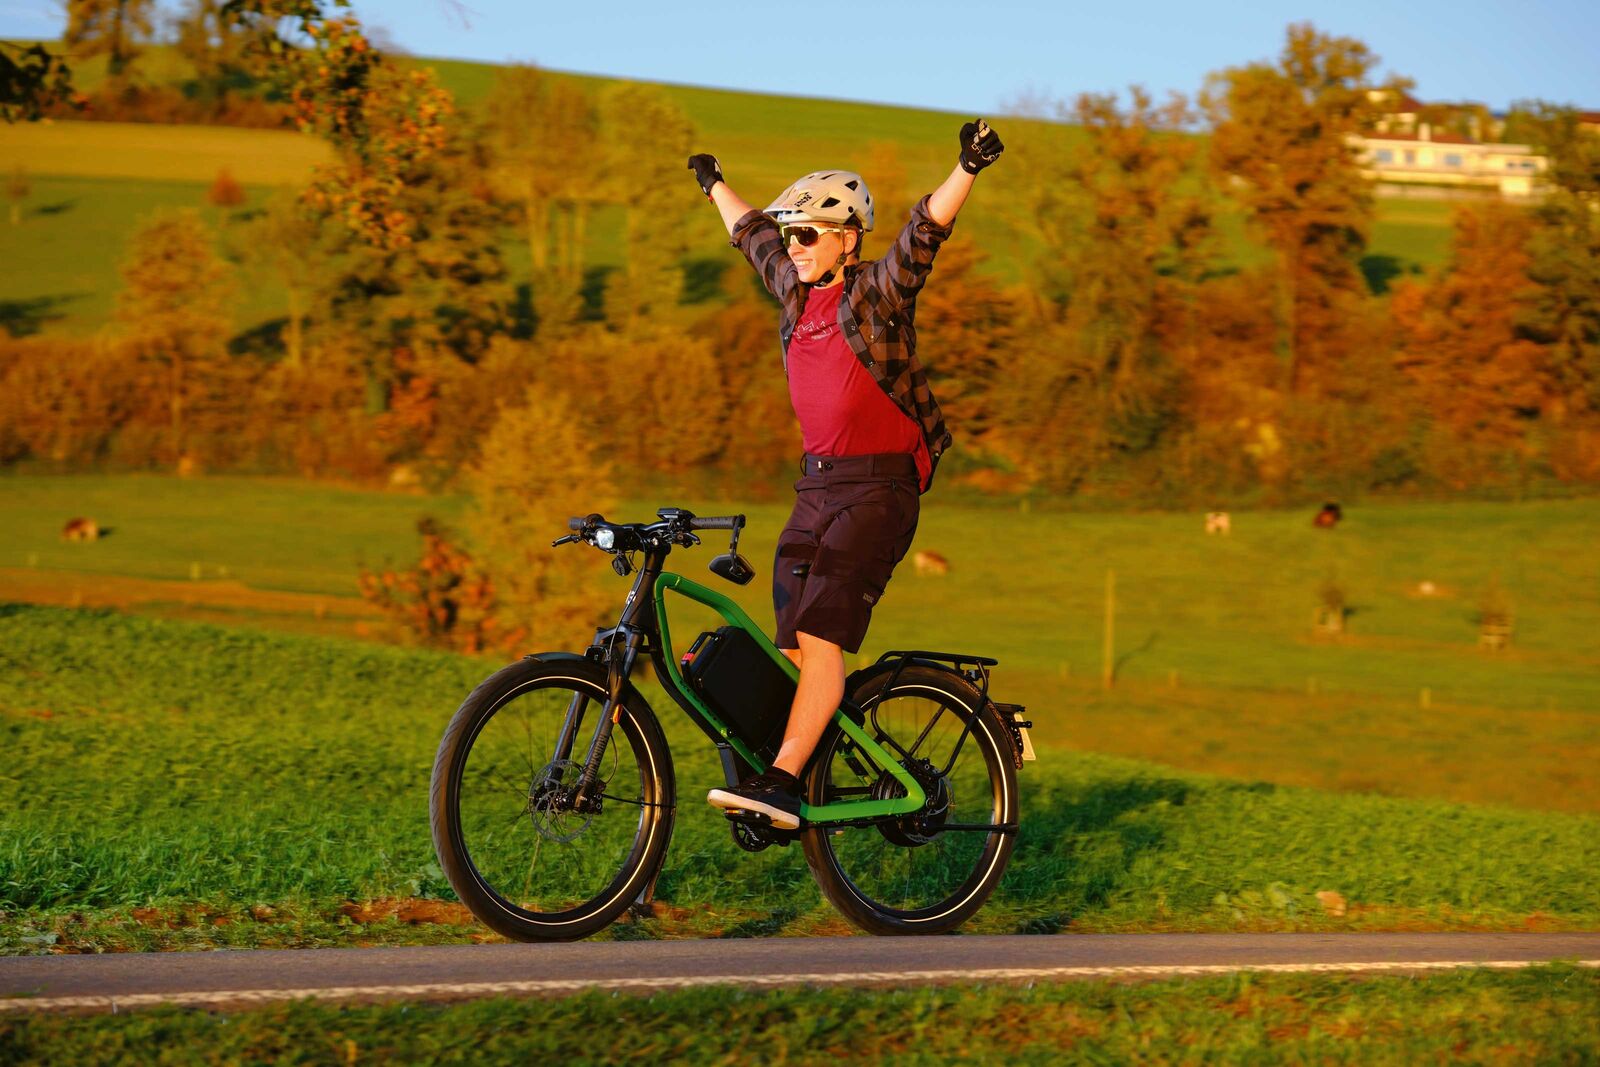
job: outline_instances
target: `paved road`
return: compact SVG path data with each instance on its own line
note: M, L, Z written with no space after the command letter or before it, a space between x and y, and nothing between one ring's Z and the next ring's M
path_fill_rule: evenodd
M712 984L748 986L915 984L974 981L1032 981L1215 974L1241 970L1414 973L1473 966L1512 968L1561 958L1600 967L1600 933L1554 934L1479 933L1375 934L1185 934L766 939L344 949L223 951L0 958L0 1015L39 1011L120 1011L165 1004L227 1009L304 998L350 1001L443 1000L496 995L555 995L593 988L643 992Z

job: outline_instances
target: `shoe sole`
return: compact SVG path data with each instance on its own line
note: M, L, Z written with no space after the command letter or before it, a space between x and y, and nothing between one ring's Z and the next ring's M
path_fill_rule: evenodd
M800 824L798 816L783 809L752 800L721 789L713 789L708 793L707 800L711 805L720 809L750 812L766 816L776 829L798 829Z

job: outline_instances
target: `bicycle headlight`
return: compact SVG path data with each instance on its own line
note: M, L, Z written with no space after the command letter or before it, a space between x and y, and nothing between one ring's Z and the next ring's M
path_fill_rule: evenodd
M613 530L603 528L596 531L594 538L594 542L596 546L604 550L610 550L614 548L615 542L615 534Z

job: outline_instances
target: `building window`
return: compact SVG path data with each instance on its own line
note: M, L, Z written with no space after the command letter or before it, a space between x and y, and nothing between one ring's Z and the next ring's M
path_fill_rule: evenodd
M1457 153L1448 153L1444 155L1444 165L1451 167L1461 167L1463 164L1463 157Z
M1404 162L1408 165L1414 165L1416 161L1416 152L1413 150L1404 150Z
M1376 149L1374 156L1376 162L1384 164L1391 164L1394 160L1394 155L1392 150L1388 149Z

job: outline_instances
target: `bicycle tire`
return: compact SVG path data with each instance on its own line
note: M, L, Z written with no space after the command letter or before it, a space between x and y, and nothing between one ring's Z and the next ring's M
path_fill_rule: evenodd
M868 715L869 730L876 710L880 743L886 734L917 757L938 764L940 743L949 744L951 773L923 783L930 795L929 813L944 803L944 815L853 827L811 826L801 834L807 863L823 894L850 922L867 932L882 935L937 934L957 929L979 910L999 884L1014 845L1019 806L1012 743L1005 723L975 688L951 672L921 663L908 666L884 693L891 666L855 678L851 697ZM867 794L879 796L900 789L880 768L869 764L836 724L825 731L806 773L807 804L816 805ZM994 825L994 831L937 829L949 825ZM969 721L973 728L958 742Z
M627 686L601 770L609 770L599 812L585 818L550 799L575 780L607 692L605 668L579 659L542 661L528 658L501 669L475 688L452 717L435 758L430 793L430 824L440 865L459 898L486 927L517 941L575 940L591 935L619 918L652 882L662 864L672 828L675 786L670 754L656 717L638 692ZM585 717L572 749L572 766L539 761L544 751L553 755L553 733L548 729L576 695L585 698Z

